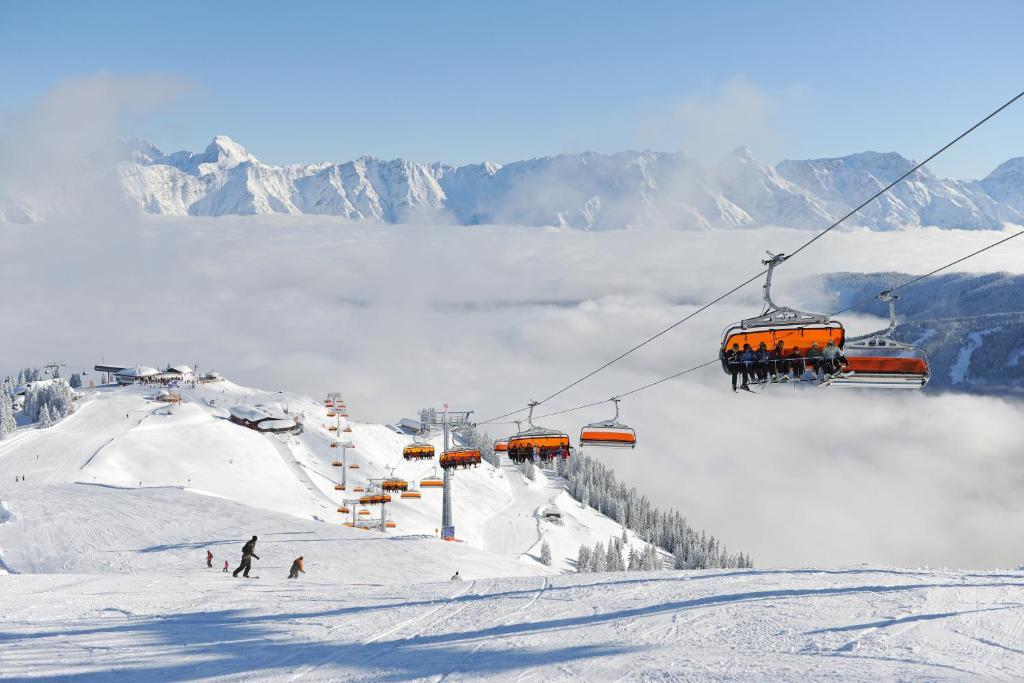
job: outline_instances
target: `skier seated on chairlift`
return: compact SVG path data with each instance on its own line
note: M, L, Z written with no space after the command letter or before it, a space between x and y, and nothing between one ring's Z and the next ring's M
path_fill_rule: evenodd
M737 379L743 368L743 364L741 358L742 353L738 343L734 343L731 349L726 350L724 354L724 358L731 377L732 390L737 392Z
M848 362L841 350L831 338L825 347L822 351L822 368L827 378L839 373L844 365L848 365Z
M789 364L787 359L783 341L779 339L771 353L772 361L772 375L773 381L788 381Z
M788 371L792 373L793 379L799 379L804 375L806 367L804 358L802 357L798 347L793 347L786 356Z
M806 359L806 363L815 376L819 377L822 366L822 357L823 353L818 344L818 342L814 341L807 353Z
M761 342L755 354L755 360L754 365L758 382L767 382L769 374L769 367L771 360L771 355L765 342Z

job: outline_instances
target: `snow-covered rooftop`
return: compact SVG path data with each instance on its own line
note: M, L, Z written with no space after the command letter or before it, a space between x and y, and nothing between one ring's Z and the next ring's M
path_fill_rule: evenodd
M263 410L255 406L247 405L237 405L230 408L230 413L233 417L251 422L255 422L272 417Z
M147 366L136 365L138 366L124 368L115 374L119 376L128 377L147 377L159 374L157 369Z
M294 420L282 411L274 406L242 404L230 407L230 414L238 419L242 419L253 422L270 419L276 421L287 422L291 427L295 424Z

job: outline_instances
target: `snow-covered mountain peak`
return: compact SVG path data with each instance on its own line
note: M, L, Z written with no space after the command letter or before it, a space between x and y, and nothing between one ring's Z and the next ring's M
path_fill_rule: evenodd
M910 170L917 163L895 152L883 152L867 151L839 158L841 162L851 168L865 170L879 177L885 178L887 183ZM918 172L923 175L931 175L927 169L922 169Z
M1024 157L1015 157L1001 164L982 180L978 183L991 197L1010 206L1019 211L1024 212Z
M247 161L257 161L244 147L225 135L217 135L203 153L203 164L215 164L219 169L229 170Z
M727 161L733 161L741 163L748 163L756 161L754 154L747 146L740 146L731 151L727 157Z
M123 157L135 163L144 164L156 164L165 163L166 157L162 151L150 142L141 138L133 138L124 143Z
M1003 182L1012 181L1024 187L1024 157L1016 157L1008 160L996 167L982 182L993 181Z
M202 153L183 151L167 155L145 141L132 141L119 170L123 187L140 208L150 213L208 215L281 213L330 215L389 223L436 219L466 224L499 223L541 226L556 225L589 230L662 227L682 229L736 228L775 225L820 230L914 166L914 162L895 152L863 152L840 157L784 161L774 166L758 159L748 147L738 147L710 170L680 152L628 151L608 155L596 152L567 153L502 164L490 162L460 166L364 156L349 162L275 166L262 163L227 135L218 135ZM878 230L920 224L954 228L999 228L1005 223L1024 223L1024 160L1010 160L981 182L940 179L924 169L857 215L855 222Z

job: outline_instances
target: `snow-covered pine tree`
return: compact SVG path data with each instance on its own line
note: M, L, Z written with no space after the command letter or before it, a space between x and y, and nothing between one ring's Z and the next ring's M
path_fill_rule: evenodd
M549 543L545 540L542 544L540 551L540 557L541 561L544 565L551 566L552 562L552 555Z
M591 554L591 571L598 572L603 572L607 570L606 555L606 550L604 546L601 542L597 542Z
M38 425L41 428L46 428L52 426L53 422L50 412L48 404L43 403L39 412Z
M22 407L22 413L24 417L30 423L38 420L40 405L38 400L39 395L37 390L30 387L25 392Z
M673 568L681 570L688 569L688 560L686 554L685 547L680 543L675 546L673 553Z
M74 373L70 376L69 383L70 387L74 389L78 389L82 387L82 379L80 373Z
M614 539L610 539L605 555L605 570L610 572L618 570L615 551L616 544Z
M14 415L13 404L11 396L6 390L0 390L0 439L9 434L13 434L17 426Z
M642 561L642 569L646 571L663 570L663 564L656 548L654 545L648 544L644 550Z
M537 474L536 469L532 462L527 460L519 464L519 469L526 477L532 481L536 481Z
M642 561L640 555L636 553L635 549L630 548L627 569L631 571L640 570L642 566Z
M581 544L578 553L576 562L577 572L581 573L590 572L590 563L591 551L588 545Z
M624 571L626 568L625 560L623 554L623 544L619 538L612 538L609 544L609 554L608 571Z

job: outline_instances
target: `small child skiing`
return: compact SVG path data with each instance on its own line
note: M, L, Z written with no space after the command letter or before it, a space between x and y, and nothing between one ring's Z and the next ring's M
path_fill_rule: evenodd
M301 556L294 560L291 566L289 575L287 579L296 579L299 572L305 574L303 560L305 559Z
M224 573L228 573L229 571L229 561L225 560L222 572Z
M206 555L207 566L208 568L212 568L213 566L212 562L213 558L213 556L212 552L208 549Z

